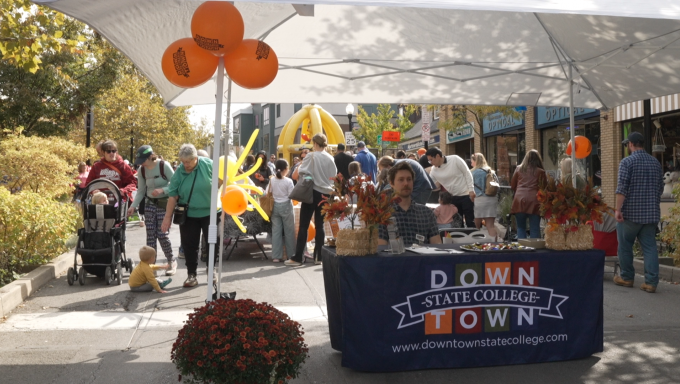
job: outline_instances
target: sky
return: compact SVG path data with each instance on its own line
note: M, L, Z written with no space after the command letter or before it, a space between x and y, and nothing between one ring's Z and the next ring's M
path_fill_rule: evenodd
M205 117L210 127L214 127L215 116L215 112L216 104L208 104L206 105L202 105L192 106L190 109L190 113L189 118L192 125L196 125L200 124L201 118ZM247 107L251 104L243 103L232 103L231 110L232 116L234 112ZM227 109L227 104L224 102L223 107L222 124L226 124L225 116Z

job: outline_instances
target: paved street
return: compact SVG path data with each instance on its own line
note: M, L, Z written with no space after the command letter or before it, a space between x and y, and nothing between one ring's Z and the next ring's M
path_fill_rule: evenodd
M492 383L501 380L505 383L680 383L680 286L661 283L657 294L648 294L637 289L642 280L639 276L634 289L617 287L611 281L611 273L605 274L604 290L605 352L582 360L552 363L467 369L422 371L384 374L363 373L341 367L341 354L330 348L322 271L322 267L306 264L302 267L290 268L261 258L261 254L254 242L240 243L231 259L223 265L222 287L226 291L237 291L237 297L267 302L286 312L303 325L310 356L303 368L301 377L292 383ZM193 307L202 305L206 294L206 273L203 264L199 266L199 286L190 290L181 287L187 272L180 259L180 269L167 289L169 294L131 293L125 281L122 286L108 286L96 277L88 277L85 286L68 286L65 275L54 279L12 313L4 323L0 323L0 383L171 383L177 381L178 372L170 361L170 350L183 320ZM136 252L145 240L145 229L134 226L128 229L128 252L137 259ZM175 248L179 246L179 232L175 226L170 234ZM159 263L164 261L161 253Z

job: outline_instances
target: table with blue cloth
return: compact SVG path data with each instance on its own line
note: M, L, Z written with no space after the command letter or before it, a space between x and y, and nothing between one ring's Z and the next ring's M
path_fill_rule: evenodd
M265 251L256 236L262 233L267 233L271 234L272 230L272 226L271 222L264 219L256 209L252 211L246 211L241 215L239 217L242 221L243 226L246 227L246 233L242 232L233 220L231 216L226 216L224 228L224 238L232 240L231 248L229 251L225 260L228 260L234 249L238 245L238 241L242 238L250 236L254 239L261 251L265 259L267 259Z
M599 250L579 251L557 251L543 250L500 253L454 253L435 251L421 255L407 251L398 255L391 255L381 246L377 255L362 257L337 256L333 247L324 247L322 254L331 347L342 352L342 366L360 371L381 372L519 364L579 359L603 351L603 292L604 252ZM431 248L460 250L460 244L430 245Z

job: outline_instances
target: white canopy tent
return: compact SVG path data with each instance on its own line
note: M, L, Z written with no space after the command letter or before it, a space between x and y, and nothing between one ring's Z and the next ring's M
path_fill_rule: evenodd
M190 19L202 0L126 0L106 1L76 0L35 0L89 24L132 60L160 91L168 107L218 103L214 135L221 136L221 102L272 102L466 104L533 106L571 106L571 127L573 123L573 106L608 109L621 104L680 92L680 4L674 5L666 0L495 0L324 0L302 1L295 5L278 1L261 2L247 1L235 2L245 21L245 38L264 39L278 55L281 70L271 85L259 90L248 90L230 86L231 92L223 92L221 75L197 88L183 89L170 85L161 71L161 57L167 46L178 39L191 36ZM215 213L212 213L209 242L216 243ZM217 170L213 174L213 209L216 203ZM220 151L216 147L214 161L216 168ZM209 286L208 299L213 295Z

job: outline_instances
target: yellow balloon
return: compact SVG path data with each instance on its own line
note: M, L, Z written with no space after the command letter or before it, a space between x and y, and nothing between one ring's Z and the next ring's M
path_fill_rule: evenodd
M231 180L235 177L238 168L235 161L232 158L228 157L227 164L228 164L228 168L227 170L228 174L227 176L229 180ZM224 169L224 156L219 157L219 174L218 176L221 181L223 179Z

